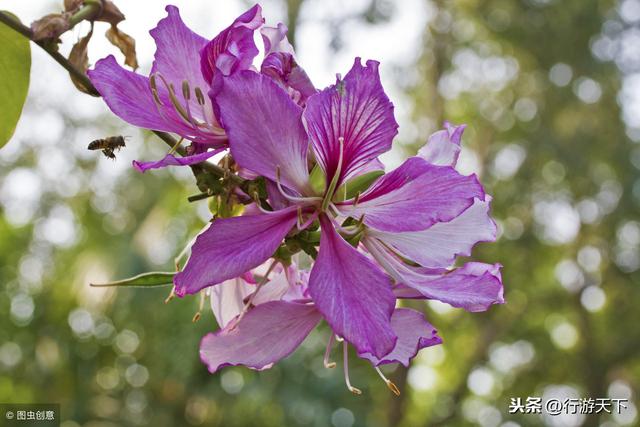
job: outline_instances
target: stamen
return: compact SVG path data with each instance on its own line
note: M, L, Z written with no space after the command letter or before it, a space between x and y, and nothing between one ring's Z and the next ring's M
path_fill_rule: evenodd
M166 81L166 80L159 72L155 72L150 77L150 84L151 90L155 104L159 113L164 119L169 121L174 119L168 117L161 107L165 106L160 97L157 85L157 78L160 78L168 94L170 102L180 118L185 124L197 131L204 131L209 133L213 136L226 137L224 130L208 122L210 120L214 120L213 111L210 105L207 105L205 96L200 88L196 87L194 90L198 104L201 106L203 122L193 116L190 107L191 92L189 84L186 80L182 82L182 91L183 97L186 101L186 108L178 100L174 86Z
M153 73L150 77L150 85L155 103L159 106L163 106L164 105L161 101L159 97L157 88L156 77Z
M268 277L278 262L277 260L274 260L268 268L265 274L258 284L256 285L256 289L253 294L249 297L241 312L238 316L233 322L230 328L231 331L237 326L244 316L248 311L253 303L253 301L260 290L265 283L268 282Z
M284 198L290 201L300 203L313 203L322 199L319 197L300 197L292 196L286 193L283 188L280 181L281 175L279 165L276 168L276 184L279 191Z
M335 334L331 333L327 344L325 352L323 361L324 365L325 368L330 369L337 367L335 362L331 362L329 361L330 357L331 349L334 339L334 335Z
M398 387L390 380L384 375L378 367L375 367L375 369L379 375L385 382L387 386L396 396L400 396L401 393Z
M337 185L340 178L343 160L344 154L344 137L338 137L338 141L340 146L339 157L338 165L323 199L321 207L321 211L325 211L332 199L336 190Z
M165 300L164 299L164 304L168 304L169 302L175 298L175 292L174 288L172 288L169 294Z
M357 225L353 225L344 227L334 218L329 217L329 218L334 226L334 227L340 234L348 236L354 236L361 232Z
M180 102L176 96L175 89L173 83L169 83L159 72L155 74L160 78L168 92L171 103L178 114L183 121L189 126L197 127L198 125L194 119L191 115L184 107ZM184 81L183 83L183 90L184 88ZM188 101L187 103L187 108L188 110Z
M195 323L201 318L201 313L204 307L205 299L205 292L201 291L200 294L199 310L196 312L192 319L192 322Z
M196 125L192 121L192 117L190 116L188 111L181 105L175 93L175 89L173 83L169 83L169 96L172 104L174 108L181 118L189 125Z
M352 386L350 382L348 366L348 345L345 341L343 344L343 358L344 372L345 382L347 387L349 391L356 395L361 395L362 391L357 388Z
M345 216L333 202L330 202L328 206L332 210L334 215L337 217L345 217Z

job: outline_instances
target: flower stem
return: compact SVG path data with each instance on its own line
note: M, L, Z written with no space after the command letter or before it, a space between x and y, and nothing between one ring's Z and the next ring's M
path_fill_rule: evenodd
M102 5L99 0L85 0L83 7L70 18L69 23L71 28L80 22L84 20L90 20L97 17L97 15L101 13Z

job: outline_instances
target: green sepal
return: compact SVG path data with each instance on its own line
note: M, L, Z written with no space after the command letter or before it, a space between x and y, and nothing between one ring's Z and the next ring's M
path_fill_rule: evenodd
M384 175L384 171L380 170L376 170L355 177L348 181L340 187L336 193L340 197L342 197L341 201L354 198L358 192L362 193L368 189L380 176Z
M324 194L326 187L326 176L324 172L320 166L317 163L312 170L310 176L310 181L312 189L315 194Z

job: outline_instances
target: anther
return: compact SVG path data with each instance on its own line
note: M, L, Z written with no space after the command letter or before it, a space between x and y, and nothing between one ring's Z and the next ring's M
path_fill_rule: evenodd
M361 395L363 391L351 385L349 377L348 362L348 344L345 342L343 342L343 360L344 370L345 382L347 387L349 391L356 395Z
M191 93L188 81L186 80L185 79L182 83L182 90L183 96L186 101L189 101L191 96Z
M187 125L194 126L193 119L185 109L180 103L176 96L175 92L175 88L173 83L168 83L161 74L157 74L167 89L169 96L171 102L175 110L178 114L185 122Z
M205 104L205 99L202 91L199 87L195 87L194 92L196 96L197 101L199 105L204 106Z
M384 375L378 367L375 367L375 369L379 375L383 380L386 384L389 389L397 396L400 396L401 393L399 388L390 380Z

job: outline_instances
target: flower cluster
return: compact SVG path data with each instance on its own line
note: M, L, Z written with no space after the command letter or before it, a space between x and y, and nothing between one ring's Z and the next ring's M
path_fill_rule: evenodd
M326 88L318 91L297 62L284 25L266 27L257 4L210 41L187 29L174 6L167 7L168 14L151 33L158 46L149 78L124 70L111 56L98 62L89 76L114 113L136 126L176 133L191 143L186 157L178 158L170 154L158 162L134 163L140 169L197 163L227 149L239 174L264 179L267 197L245 194L243 214L214 220L195 238L187 264L174 277L175 292L178 296L206 292L221 330L203 337L200 350L202 360L212 373L229 364L264 370L291 353L323 319L332 329L324 362L327 366L335 337L343 342L345 377L350 391L360 392L348 382L347 351L349 344L375 367L390 363L408 364L421 348L442 343L434 328L419 311L398 306L399 299L433 299L470 311L484 311L492 304L504 302L499 264L469 262L453 269L458 256L469 256L475 243L495 240L496 227L489 215L490 200L475 175L465 176L455 170L464 126L449 125L432 135L418 154L386 174L378 157L390 149L398 128L392 106L381 85L377 62L356 60L348 73ZM253 37L258 29L264 41L264 58L259 68L251 65L258 52Z

